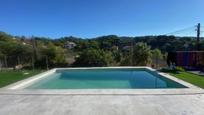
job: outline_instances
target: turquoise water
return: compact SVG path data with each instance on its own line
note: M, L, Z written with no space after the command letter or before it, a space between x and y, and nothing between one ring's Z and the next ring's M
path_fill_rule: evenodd
M184 88L186 87L182 85L171 80L161 76L154 72L144 69L95 69L85 70L80 69L76 70L59 70L54 73L55 74L49 75L49 76L34 83L27 87L29 89L132 89L151 88Z

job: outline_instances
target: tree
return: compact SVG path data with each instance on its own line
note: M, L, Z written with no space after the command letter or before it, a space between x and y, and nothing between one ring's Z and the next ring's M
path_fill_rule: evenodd
M110 35L106 36L102 36L95 39L93 40L96 40L99 44L101 49L108 50L110 50L112 46L118 46L120 41L119 37L114 35Z
M47 46L46 46L42 44L39 47L39 43L37 48L39 52L38 53L37 59L35 61L35 66L42 68L47 66L52 67L63 66L67 64L66 60L65 59L64 50L60 47L55 46L52 42L47 43Z
M152 56L151 51L151 47L149 46L145 43L140 42L136 44L133 48L133 59L132 61L133 65L140 66L146 66L146 65L151 63L151 54Z
M128 51L123 53L123 58L121 62L121 65L130 66L130 65L135 66L146 66L146 65L151 63L152 60L151 59L152 54L151 53L151 47L146 44L147 43L140 42L138 43L136 43L136 45L132 47L130 47Z
M0 50L0 59L4 57L4 55Z
M161 59L162 59L162 54L160 50L156 48L157 49L152 50L152 56L155 60L156 65L156 69L158 66L158 60Z
M8 33L2 32L0 30L0 41L14 41L13 37L12 36L7 34Z
M110 52L106 52L102 50L90 49L86 49L88 50L84 50L79 56L80 57L77 57L75 62L74 62L73 66L89 67L109 66L107 65L110 65L113 61L113 60L112 56Z

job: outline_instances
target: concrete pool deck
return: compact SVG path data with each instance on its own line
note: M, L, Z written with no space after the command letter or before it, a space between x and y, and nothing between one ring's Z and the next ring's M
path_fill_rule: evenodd
M25 80L23 80L0 89L0 115L57 115L55 114L62 115L203 115L204 111L204 90L193 85L173 77L167 74L159 73L165 76L184 85L190 88L166 89L84 89L70 90L62 89L56 90L52 89L48 90L44 89L23 89L23 87L29 84L35 80L42 78L38 75ZM49 72L45 72L40 75L49 74ZM50 70L51 73L56 70Z
M69 91L65 90L34 90L10 90L0 89L0 115L57 115L55 114L62 115L203 115L204 111L204 90L198 89L144 89L128 90L129 94L125 94L127 91L117 90L107 90L109 91L101 90L85 90L81 91L73 90Z

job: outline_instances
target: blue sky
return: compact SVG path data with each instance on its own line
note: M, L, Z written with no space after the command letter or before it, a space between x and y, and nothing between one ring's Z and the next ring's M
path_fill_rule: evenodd
M40 36L56 38L63 36L75 36L79 37L88 38L105 35L113 34L121 36L132 36L155 35L163 34L171 32L188 27L194 26L199 22L204 25L204 0L0 0L0 31L4 31L13 35ZM194 35L195 33L193 29L183 35L191 34Z

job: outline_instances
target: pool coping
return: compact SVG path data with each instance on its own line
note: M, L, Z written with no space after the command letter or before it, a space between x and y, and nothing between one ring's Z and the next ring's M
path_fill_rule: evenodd
M17 82L7 86L0 89L0 94L28 94L47 94L51 95L56 94L60 95L64 94L68 95L81 95L85 94L96 95L98 94L105 95L111 94L116 95L141 95L145 94L149 95L168 94L197 94L204 93L204 91L203 89L184 81L170 75L162 72L158 72L158 71L152 68L144 66L140 66L134 67L130 66L126 67L128 66L124 67L98 67L78 68L55 68L39 74L23 80ZM48 75L53 73L57 70L64 69L62 70L81 69L114 69L117 68L131 68L135 69L139 68L143 68L147 69L151 71L157 71L158 74L163 76L187 87L188 88L173 88L167 89L163 88L159 89L24 89L24 88L40 79L42 79Z
M29 90L31 89L15 90L8 90L0 89L0 95L37 95L50 95L54 96L73 95L78 95L82 96L93 95L91 96L100 95L106 95L120 95L118 96L124 95L133 96L142 95L146 96L151 95L156 95L154 96L161 95L197 95L204 94L204 90L202 89L85 89L81 90L69 89L70 90L62 89L55 89L49 90L45 89Z

